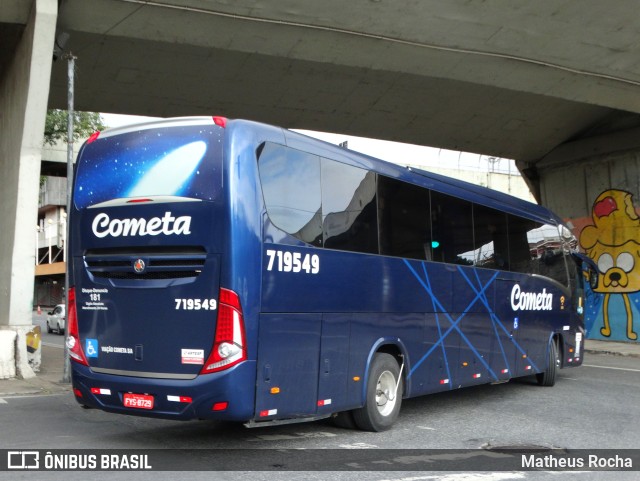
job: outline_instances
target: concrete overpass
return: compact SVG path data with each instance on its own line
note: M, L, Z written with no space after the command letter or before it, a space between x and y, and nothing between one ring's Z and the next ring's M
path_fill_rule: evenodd
M15 277L27 266L32 248L20 240L33 237L38 156L34 147L38 143L46 107L66 107L66 63L58 59L64 50L73 52L77 59L76 104L77 109L161 116L212 114L249 118L286 126L352 134L515 158L540 200L580 226L590 218L591 204L600 191L613 187L639 195L638 154L640 144L640 15L633 0L527 1L343 0L244 0L233 2L218 0L3 0L0 9L0 130L1 165L8 186L0 196L2 225L15 226L0 233L0 325L23 322L30 296L30 284ZM50 63L55 46L57 61Z
M218 113L234 117L251 118L286 126L352 134L515 158L523 169L532 169L562 144L640 126L640 51L638 18L633 1L558 1L533 4L529 2L462 2L365 0L324 2L268 0L227 3L204 0L61 0L56 26L58 43L78 56L77 109L165 116ZM0 14L4 66L8 64L28 17L32 1L8 0ZM66 107L66 64L60 60L53 65L49 106Z

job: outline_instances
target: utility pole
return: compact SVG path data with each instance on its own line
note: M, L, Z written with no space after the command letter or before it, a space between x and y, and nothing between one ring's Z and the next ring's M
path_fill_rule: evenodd
M67 137L67 188L66 209L67 215L65 243L63 247L66 253L65 286L66 322L66 329L68 335L68 324L70 308L69 303L69 271L71 263L71 254L68 250L68 244L70 237L70 229L71 199L73 180L73 160L74 114L74 95L75 57L70 51L62 58L66 58L68 63L68 108ZM71 378L68 342L64 342L64 365L62 382L71 382Z

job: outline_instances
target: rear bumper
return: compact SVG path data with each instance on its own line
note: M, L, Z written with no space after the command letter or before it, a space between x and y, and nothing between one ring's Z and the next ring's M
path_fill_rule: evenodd
M579 367L581 364L582 366L585 348L585 336L582 329L562 331L561 338L560 352L561 360L561 368Z
M72 362L72 384L77 400L80 404L115 413L176 420L205 419L236 421L248 421L254 417L256 371L255 361L245 361L227 371L199 376L192 380L155 379L95 373L88 367ZM153 396L154 403L153 410L125 407L123 403L124 393L146 394ZM228 403L224 410L213 410L214 403ZM182 402L176 399L190 397L192 402ZM101 393L92 393L92 388L97 388Z

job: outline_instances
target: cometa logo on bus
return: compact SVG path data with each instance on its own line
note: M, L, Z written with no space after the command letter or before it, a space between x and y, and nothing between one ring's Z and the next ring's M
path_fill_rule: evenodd
M546 288L541 291L543 292L523 292L518 284L514 284L511 294L511 306L514 311L521 310L552 310L553 294L546 292Z
M165 235L188 235L191 233L190 228L191 216L185 216L175 217L169 212L165 212L164 217L154 217L150 219L139 218L137 219L112 219L105 213L98 214L94 219L92 225L92 230L95 236L99 238L103 238L107 236L117 237L124 236L154 236L162 234Z

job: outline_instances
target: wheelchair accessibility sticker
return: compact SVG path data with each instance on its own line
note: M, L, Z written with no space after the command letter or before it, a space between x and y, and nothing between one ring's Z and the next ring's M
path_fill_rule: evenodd
M98 340L96 339L86 339L86 346L85 350L87 357L92 358L97 358L98 356Z

